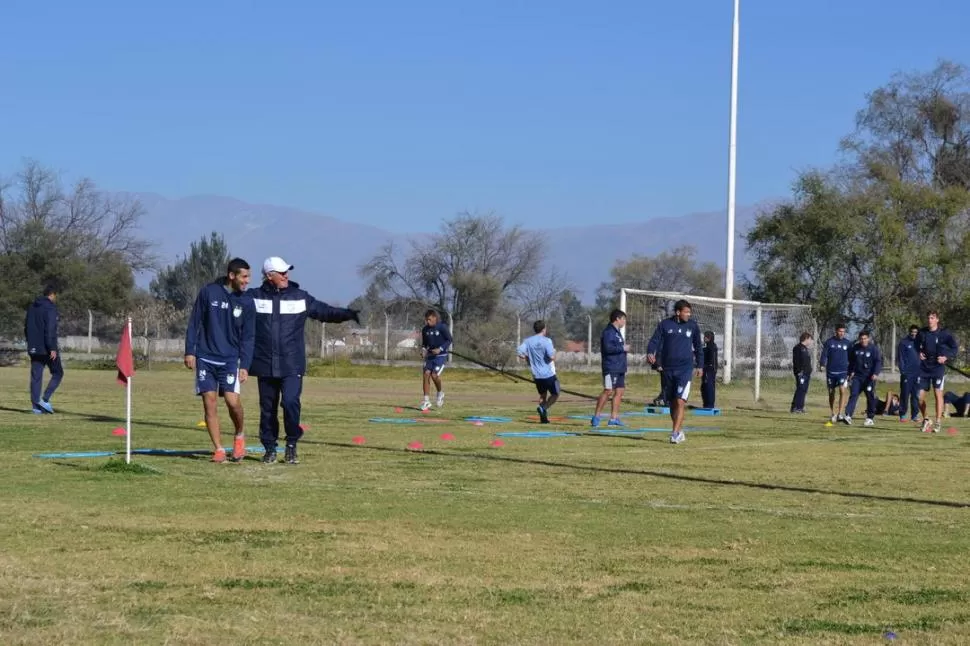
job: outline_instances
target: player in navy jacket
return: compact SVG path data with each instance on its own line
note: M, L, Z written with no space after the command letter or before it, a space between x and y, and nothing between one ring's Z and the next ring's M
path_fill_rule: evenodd
M666 388L665 398L669 404L672 423L672 432L669 442L678 444L686 440L682 427L693 375L701 376L704 363L703 347L700 328L691 318L692 311L691 306L686 300L679 300L674 305L675 313L673 317L661 320L647 346L647 361L660 367L664 375L663 382Z
M900 340L897 349L897 363L900 373L900 405L899 416L900 422L905 421L908 408L912 422L918 421L919 409L919 389L920 359L916 346L919 329L918 325L910 325L908 336Z
M920 357L919 398L920 411L923 419L922 432L940 432L942 423L942 417L945 410L944 400L945 364L956 357L958 346L957 341L949 331L939 325L939 315L934 309L927 314L928 324L920 332L917 338L916 347ZM936 409L935 426L926 415L926 390L934 390Z
M790 412L800 414L805 413L804 407L806 398L810 385L812 370L812 361L809 347L813 341L812 333L804 332L800 335L799 342L793 348L792 368L795 379L795 391L791 405Z
M604 329L601 335L600 353L604 387L596 402L594 413L590 422L592 427L598 427L600 420L600 415L608 399L612 393L611 415L607 426L624 426L619 418L621 401L625 388L625 376L627 369L627 354L630 346L626 345L622 330L626 323L626 315L622 310L614 309L610 315L610 323Z
M831 418L825 425L830 426L839 421L843 421L843 415L849 367L848 354L852 342L845 338L846 327L843 323L836 326L835 335L824 343L821 353L820 366L825 368L829 399ZM835 395L838 389L838 407L835 406Z
M62 381L64 373L58 343L58 311L56 305L58 288L51 284L44 289L42 296L38 297L26 311L24 332L30 361L30 394L33 414L55 413L49 401ZM43 373L45 368L49 369L51 376L47 387L41 396L43 381Z
M282 404L286 440L285 461L289 464L298 464L297 443L303 433L300 427L302 381L306 368L305 323L308 317L323 322L359 321L358 310L333 307L316 299L288 278L293 266L278 257L270 257L263 262L264 281L260 287L248 290L256 308L256 339L254 357L250 372L257 377L260 400L260 437L265 450L263 462L268 464L277 462L277 444L280 433L278 411Z
M718 347L715 342L715 337L713 331L708 331L704 333L703 357L703 373L701 385L701 391L703 408L712 409L715 407L716 392L716 377L719 364L719 356Z
M254 353L255 331L255 311L252 299L246 292L251 276L250 265L240 257L229 261L226 277L205 286L200 290L191 313L186 333L184 363L187 368L196 372L196 394L202 397L205 423L214 447L213 462L225 462L226 454L222 445L220 422L218 412L218 396L224 398L235 432L232 459L239 462L245 456L244 411L240 398L241 384L247 380Z
M849 377L851 384L850 395L843 420L847 425L851 425L851 417L854 412L857 401L861 393L865 392L866 402L866 415L865 426L873 426L873 418L876 413L876 383L882 370L882 356L876 344L871 341L871 335L866 329L859 333L858 340L851 348L849 354Z
M430 386L433 381L437 391L436 404L439 408L443 406L444 396L441 375L445 367L452 342L452 337L447 326L441 322L437 310L429 309L425 314L425 325L422 329L422 344L421 349L424 360L423 375L423 391L424 397L420 407L423 412L431 408L430 395Z

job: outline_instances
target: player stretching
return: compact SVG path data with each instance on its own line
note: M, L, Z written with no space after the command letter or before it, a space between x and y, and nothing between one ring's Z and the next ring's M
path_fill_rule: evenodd
M845 339L846 329L845 324L838 324L835 330L835 335L824 343L821 354L820 366L826 370L826 376L829 398L831 418L825 425L830 426L839 421L844 421L843 413L846 397L846 390L849 364L848 357L850 342ZM835 407L835 398L836 390L838 390L838 408Z
M919 405L922 418L921 432L940 432L943 414L945 410L944 397L945 363L956 356L958 348L957 341L947 329L940 327L938 311L932 310L927 313L928 325L919 332L916 344L920 360L919 397ZM927 415L926 391L931 389L934 391L936 417L934 426Z
M547 329L544 321L538 320L533 325L534 335L524 340L517 350L518 356L528 361L540 399L537 410L542 424L549 424L548 411L556 402L560 392L560 388L555 369L555 350L552 341L547 335Z
M675 303L675 313L673 317L661 320L647 346L647 361L652 364L658 364L663 371L666 389L665 398L669 404L672 423L671 443L678 444L687 440L682 428L686 407L686 402L689 396L692 376L701 376L704 363L704 355L700 329L696 321L691 320L691 305L685 300L680 300Z
M845 411L844 423L851 425L851 418L860 394L865 393L866 401L866 413L865 426L870 426L874 424L873 418L876 413L876 396L875 389L882 367L882 357L879 348L873 343L869 332L865 330L859 333L858 342L853 345L849 354L849 364L851 388L850 395Z
M235 258L229 262L226 277L203 287L197 296L186 331L184 364L188 369L196 371L196 393L202 398L205 421L214 449L212 462L226 462L226 454L221 441L221 432L218 411L218 396L223 396L235 429L232 457L235 462L245 457L244 414L240 398L241 384L247 380L254 354L256 312L254 302L245 292L250 279L250 266L243 259Z
M630 347L624 343L624 338L621 331L626 322L626 315L622 310L616 309L610 313L610 324L605 327L601 335L601 365L603 377L604 388L597 400L590 424L593 428L599 427L600 415L611 393L613 397L610 418L607 426L625 426L619 419L621 401L625 386L625 374L627 370L627 354Z
M436 405L440 408L444 403L444 395L440 376L445 366L452 341L452 337L447 326L440 322L438 312L432 309L425 313L425 325L422 330L422 354L424 358L423 385L424 398L420 407L423 412L431 408L430 395L430 386L433 381L437 391Z

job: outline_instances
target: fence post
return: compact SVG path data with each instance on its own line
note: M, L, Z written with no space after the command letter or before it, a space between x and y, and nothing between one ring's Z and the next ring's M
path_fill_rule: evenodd
M587 340L587 344L586 363L587 367L591 367L592 343L592 320L591 315L588 314L587 317L588 321Z
M891 349L891 372L895 373L897 372L896 363L897 329L896 322L893 320L892 326Z
M321 333L320 356L321 359L325 358L326 354L326 323L322 321L321 326Z
M91 310L88 310L88 329L87 350L88 355L92 352L93 338L93 314Z
M759 303L756 310L756 340L754 373L755 384L754 393L755 403L760 400L761 361L762 351L762 307Z
M389 316L387 312L384 313L385 318L384 341L384 360L385 364L388 360L389 354Z

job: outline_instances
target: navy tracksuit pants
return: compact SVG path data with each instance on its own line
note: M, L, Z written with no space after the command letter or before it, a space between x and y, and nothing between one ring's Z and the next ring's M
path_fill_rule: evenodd
M258 384L260 411L260 439L266 451L271 453L276 452L280 433L279 408L283 408L283 424L287 445L296 445L303 433L300 427L302 380L302 375L293 375L285 377L258 377Z
M850 396L845 411L846 416L851 417L855 411L856 404L861 394L864 394L866 399L866 408L865 412L866 418L870 419L874 418L876 406L876 383L866 376L855 375L852 380L850 387Z
M701 390L703 408L711 409L715 407L716 379L716 370L705 370L702 375Z
M32 405L36 408L41 399L41 394L43 383L43 376L45 368L50 369L51 377L47 387L43 393L43 401L49 401L61 382L64 373L59 353L57 358L52 360L48 355L30 355L31 366L30 375L30 393Z
M805 406L806 398L809 389L811 378L811 374L802 374L795 377L795 390L790 411L803 411Z
M919 415L919 372L909 375L901 374L900 379L900 408L899 417L904 419L907 415L907 410L909 407L909 412L912 419L916 419Z

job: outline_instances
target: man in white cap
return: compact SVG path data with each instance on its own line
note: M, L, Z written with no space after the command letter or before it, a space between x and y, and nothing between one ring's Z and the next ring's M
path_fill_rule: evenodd
M256 337L254 355L250 370L251 375L257 377L260 403L260 437L265 450L263 463L277 463L277 444L279 436L278 410L282 404L286 442L285 461L289 464L298 464L297 443L303 433L300 426L302 378L306 370L305 325L307 317L320 321L337 323L353 320L359 323L358 310L332 307L326 303L317 300L288 278L293 266L279 257L266 258L262 267L264 281L260 287L248 290L256 308Z

